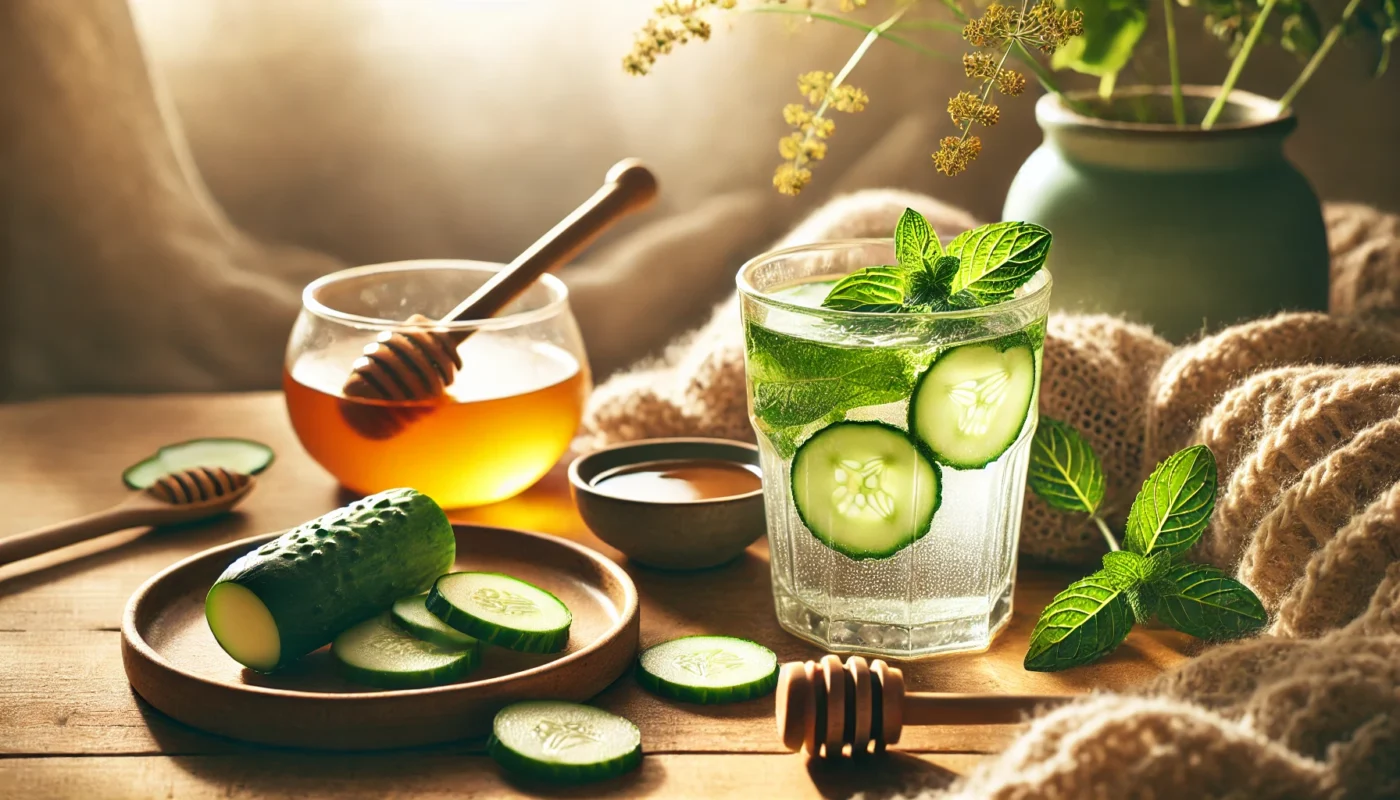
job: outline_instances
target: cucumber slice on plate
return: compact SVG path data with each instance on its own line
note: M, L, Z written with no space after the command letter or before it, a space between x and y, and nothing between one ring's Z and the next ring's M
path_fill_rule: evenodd
M355 682L386 689L406 689L440 685L461 679L480 663L479 648L475 642L466 647L445 647L418 638L398 627L387 614L381 614L357 625L340 634L333 642L331 650L345 676Z
M456 630L486 642L522 652L550 653L562 650L567 644L572 617L567 607L554 595L534 585L500 573L458 572L439 577L426 599L426 607L433 614Z
M527 701L513 704L501 710L494 719L492 733L487 742L488 753L508 771L543 780L571 783L606 779L623 774L637 767L642 759L640 730L629 720L594 707L563 701Z
M397 600L390 611L394 621L407 632L420 639L440 646L461 648L478 646L477 640L449 626L429 611L426 606L426 595L417 595Z
M977 469L999 458L1023 432L1037 383L1034 351L1028 336L1019 333L996 340L952 347L937 356L919 379L909 404L909 431L931 450L936 461L958 469Z
M853 559L878 559L892 555L926 534L941 500L941 477L937 465L901 430L885 423L869 421L831 423L799 446L791 466L791 488L796 509L805 526L827 546Z
M231 438L207 438L187 441L162 447L153 455L126 469L122 476L125 484L131 489L147 489L165 475L200 467L222 467L232 472L253 475L264 471L274 461L274 452L267 445L251 440Z
M639 657L638 682L653 693L681 701L708 704L742 701L768 694L775 689L778 679L778 664L774 652L752 641L726 636L699 635L674 639L644 650Z

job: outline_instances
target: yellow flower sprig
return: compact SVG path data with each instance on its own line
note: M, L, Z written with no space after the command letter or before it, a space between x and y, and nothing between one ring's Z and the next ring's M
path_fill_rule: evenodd
M694 39L709 40L713 27L703 16L703 12L710 8L731 9L736 6L738 0L664 0L654 9L654 14L635 35L632 51L623 58L623 68L627 73L640 76L647 75L659 56L670 53L676 46L684 44Z
M1000 120L1000 108L988 101L994 88L1005 96L1017 96L1023 92L1027 82L1024 75L1005 66L1013 47L1035 48L1049 54L1070 38L1083 33L1083 11L1059 9L1049 0L1038 0L1034 6L1024 0L1020 10L996 3L989 5L980 18L969 19L964 28L962 37L977 50L963 56L962 62L966 76L979 82L977 92L961 91L950 99L947 110L954 124L960 128L960 135L944 137L933 158L936 168L950 177L963 172L980 155L982 148L980 137L971 133L974 123L990 127Z
M798 89L807 102L789 104L783 108L784 120L795 129L779 141L779 153L786 160L774 171L773 184L781 193L792 196L797 195L810 181L812 176L810 165L825 158L827 150L826 141L835 129L835 122L824 115L827 108L846 113L855 113L864 109L869 101L868 95L858 88L848 85L833 85L835 74L822 71L811 71L798 76Z

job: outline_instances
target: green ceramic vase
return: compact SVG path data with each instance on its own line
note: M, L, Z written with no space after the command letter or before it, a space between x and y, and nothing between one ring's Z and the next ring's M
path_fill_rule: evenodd
M1029 221L1048 227L1054 236L1049 265L1055 280L1055 305L1066 310L1116 312L1153 326L1160 334L1176 341L1238 321L1289 309L1326 310L1328 293L1328 250L1320 203L1304 177L1288 162L1281 147L1297 123L1291 111L1279 116L1274 100L1235 90L1219 122L1210 130L1172 125L1169 87L1138 87L1119 90L1110 102L1089 94L1071 96L1092 106L1094 118L1074 112L1058 94L1041 97L1035 110L1045 141L1022 166L1011 185L1002 218ZM1218 90L1214 87L1185 87L1187 120L1200 120Z

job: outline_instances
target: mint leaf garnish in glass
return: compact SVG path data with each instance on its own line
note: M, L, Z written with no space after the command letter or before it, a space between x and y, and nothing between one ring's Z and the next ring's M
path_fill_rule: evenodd
M1154 618L1182 632L1206 640L1225 640L1253 634L1267 623L1268 615L1257 596L1248 587L1215 568L1185 561L1182 556L1201 538L1213 510L1217 484L1217 469L1212 451L1200 445L1181 450L1158 465L1131 506L1123 550L1099 512L1105 492L1101 463L1086 440L1067 424L1043 417L1034 436L1027 485L1053 509L1086 514L1098 526L1110 546L1101 570L1067 588L1047 606L1033 632L1024 665L1028 671L1055 671L1090 663L1115 649L1124 640L1133 621L1144 622Z
M897 264L861 268L836 283L821 304L832 310L868 312L939 312L983 307L1008 300L1044 266L1051 242L1051 233L1041 226L1022 222L1002 222L985 225L957 235L945 250L928 220L912 209L905 209L893 232Z

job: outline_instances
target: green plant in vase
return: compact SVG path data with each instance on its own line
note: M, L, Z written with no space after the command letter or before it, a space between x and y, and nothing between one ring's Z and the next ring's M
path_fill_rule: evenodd
M1297 124L1290 107L1340 40L1349 35L1374 44L1376 75L1386 70L1391 46L1400 33L1400 0L1348 0L1338 9L1307 0L1038 0L980 5L965 0L786 0L665 0L642 29L623 65L632 74L648 74L661 56L682 44L712 36L712 19L720 15L774 15L849 28L864 34L839 70L810 69L799 76L801 99L781 111L791 130L778 144L782 162L771 178L778 191L794 196L810 184L834 137L837 114L857 113L878 100L859 87L858 66L877 41L916 52L934 61L955 62L972 84L949 99L946 107L954 129L939 141L932 167L949 176L969 170L983 151L982 131L1000 121L1003 100L1023 94L1032 77L1046 92L1035 108L1046 142L1024 162L1008 194L1001 216L1036 223L1056 232L1056 297L1065 306L1127 314L1178 340L1208 328L1285 309L1326 309L1328 252L1320 202L1304 177L1288 162L1281 145ZM1217 86L1184 86L1176 28L1189 14L1224 42L1233 59ZM1303 61L1292 86L1276 101L1238 89L1253 53L1275 42ZM1140 45L1154 22L1157 1L1167 47L1163 64ZM1131 65L1135 75L1161 75L1162 86L1120 86L1119 74ZM1067 91L1074 72L1095 76L1097 90Z
M1041 418L1033 439L1027 485L1051 507L1066 512L1088 514L1110 545L1101 569L1067 587L1044 609L1034 629L1024 663L1028 671L1057 671L1090 663L1113 651L1123 642L1134 623L1155 619L1185 633L1209 641L1236 638L1257 632L1268 620L1260 599L1246 586L1213 567L1189 562L1184 556L1203 534L1215 505L1217 473L1213 452L1200 444L1180 451L1159 464L1143 485L1129 512L1122 546L1100 514L1106 483L1101 463L1089 444L1072 427L1050 418Z

